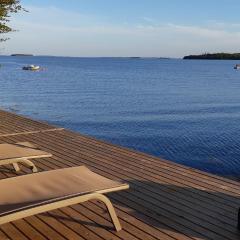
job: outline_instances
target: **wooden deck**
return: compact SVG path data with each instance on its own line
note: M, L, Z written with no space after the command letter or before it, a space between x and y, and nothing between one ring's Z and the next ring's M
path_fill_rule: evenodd
M34 161L38 168L42 171L85 164L95 172L111 179L119 179L128 182L131 186L130 190L110 194L109 196L113 203L124 229L118 233L115 232L105 208L101 203L94 201L65 208L31 217L0 226L0 240L10 239L15 240L41 240L45 239L60 240L68 239L73 240L100 240L104 239L119 240L152 240L156 239L163 240L190 240L194 239L213 240L235 240L240 239L240 234L236 228L237 210L240 205L240 183L196 170L154 157L110 144L44 123L39 122L0 110L0 143L12 143L22 141L28 141L53 154L53 157ZM0 178L16 176L11 166L0 168ZM31 173L26 167L18 175Z

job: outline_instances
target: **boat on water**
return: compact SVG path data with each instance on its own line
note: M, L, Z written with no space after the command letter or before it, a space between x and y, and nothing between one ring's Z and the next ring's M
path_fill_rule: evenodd
M34 71L39 70L40 70L40 66L32 65L27 65L29 66L25 66L21 69L26 70Z
M234 69L240 70L240 64L236 64L234 67Z

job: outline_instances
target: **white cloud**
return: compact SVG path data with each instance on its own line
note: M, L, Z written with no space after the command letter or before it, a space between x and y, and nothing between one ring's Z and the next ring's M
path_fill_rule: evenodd
M145 22L150 23L156 23L156 21L152 18L148 17L144 17L142 18Z
M189 34L202 37L211 38L216 39L214 38L225 37L239 37L240 35L240 31L232 32L233 31L224 30L227 28L220 30L212 28L208 28L196 26L188 26L172 24L167 24L167 26L168 26L174 30L175 30L181 33Z

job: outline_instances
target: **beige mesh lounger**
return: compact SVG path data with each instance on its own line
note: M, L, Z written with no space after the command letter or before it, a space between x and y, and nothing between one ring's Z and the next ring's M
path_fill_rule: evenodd
M53 156L49 153L40 150L35 147L35 146L28 142L18 142L20 143L8 144L0 144L0 166L2 165L13 164L15 171L19 171L20 169L18 163L21 163L31 168L33 172L37 172L37 168L36 167L29 159L34 159L46 157L50 157Z
M106 205L114 225L117 231L121 230L121 226L110 200L102 194L130 188L128 184L124 184L120 182L110 180L91 171L83 165L78 167L75 167L49 171L9 178L0 180L0 224L6 223L33 215L68 206L95 199L102 201Z

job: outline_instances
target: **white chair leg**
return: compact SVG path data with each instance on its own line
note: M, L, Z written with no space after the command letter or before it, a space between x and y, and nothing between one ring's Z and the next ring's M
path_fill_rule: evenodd
M21 164L22 162L25 166L26 165L31 168L32 172L35 172L33 173L38 172L38 170L34 164L34 162L33 164L30 160L26 159L22 159L24 160L21 160Z
M16 172L20 171L19 165L17 163L13 163L13 166Z
M105 196L101 194L97 194L96 197L99 200L103 202L106 206L108 210L110 216L115 227L116 231L120 231L122 228L120 223L113 206L110 200Z

